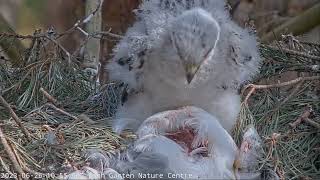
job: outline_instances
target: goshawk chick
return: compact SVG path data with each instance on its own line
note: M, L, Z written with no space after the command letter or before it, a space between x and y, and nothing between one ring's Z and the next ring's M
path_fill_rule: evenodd
M261 61L258 51L255 35L235 24L229 17L229 12L225 9L225 0L145 0L136 11L137 21L127 32L124 37L115 48L113 62L109 64L108 69L112 80L123 82L127 84L122 100L122 104L116 114L114 128L117 133L126 128L137 129L143 120L155 113L184 106L195 106L201 108L217 117L224 128L229 132L235 123L240 107L240 97L238 93L240 85L257 73Z

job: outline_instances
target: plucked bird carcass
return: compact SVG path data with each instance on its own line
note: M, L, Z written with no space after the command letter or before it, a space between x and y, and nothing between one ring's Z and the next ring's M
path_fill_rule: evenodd
M240 151L238 149L229 133L223 128L216 117L199 108L192 106L187 106L154 114L144 121L137 132L137 139L123 152L115 155L109 154L99 150L86 150L85 157L87 166L66 175L64 179L81 178L89 179L92 177L99 175L101 179L187 179L241 179L250 180L261 179L261 174L256 169L260 157L261 141L257 133L251 126L244 135Z
M136 11L137 20L125 35L115 48L113 60L108 66L111 80L120 81L126 83L122 99L122 104L116 113L114 126L114 130L119 133L126 128L137 130L142 121L155 113L184 106L196 106L215 116L226 130L230 131L235 123L240 107L240 98L238 92L239 86L256 74L259 68L260 60L255 35L235 24L231 19L224 0L144 0Z
M155 169L154 174L163 174L166 178L195 179L236 179L236 172L233 167L237 153L237 147L229 134L220 124L217 118L203 110L196 107L189 106L175 110L171 110L158 113L146 119L137 132L138 139L135 142L132 148L135 155L128 155L130 160L124 161L119 167L127 173L134 173L135 171L141 173L150 172L150 169ZM144 161L139 160L139 156L144 158Z

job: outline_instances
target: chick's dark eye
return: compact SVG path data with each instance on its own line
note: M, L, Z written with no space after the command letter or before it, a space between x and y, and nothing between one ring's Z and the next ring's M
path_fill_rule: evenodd
M246 57L245 55L244 61L247 62L251 61L252 60L252 56L248 55Z

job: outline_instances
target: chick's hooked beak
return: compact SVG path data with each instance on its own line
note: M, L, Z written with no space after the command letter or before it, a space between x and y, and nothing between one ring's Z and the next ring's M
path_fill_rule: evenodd
M197 72L200 66L201 65L190 63L188 64L186 64L185 67L186 79L188 83L189 85Z

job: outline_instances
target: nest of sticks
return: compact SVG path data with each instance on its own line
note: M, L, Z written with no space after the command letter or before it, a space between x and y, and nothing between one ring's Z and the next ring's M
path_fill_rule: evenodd
M36 174L55 173L61 172L61 168L68 166L77 167L83 164L82 154L85 150L94 148L103 150L112 154L118 149L125 148L127 140L135 136L128 132L121 138L112 132L110 125L118 104L121 88L116 84L97 85L88 75L82 71L76 57L71 55L67 56L64 49L54 42L45 41L46 37L39 36L8 36L2 35L1 39L27 39L31 41L31 47L22 54L24 65L16 67L5 62L0 63L0 140L0 172L5 172L10 176L26 173ZM288 41L283 41L270 45L260 45L261 53L265 60L259 76L252 82L242 88L242 94L243 100L237 125L233 133L235 141L239 143L246 128L249 124L254 124L264 143L264 155L260 163L261 170L273 169L281 179L315 178L320 176L320 72L320 45L299 42L290 37Z

